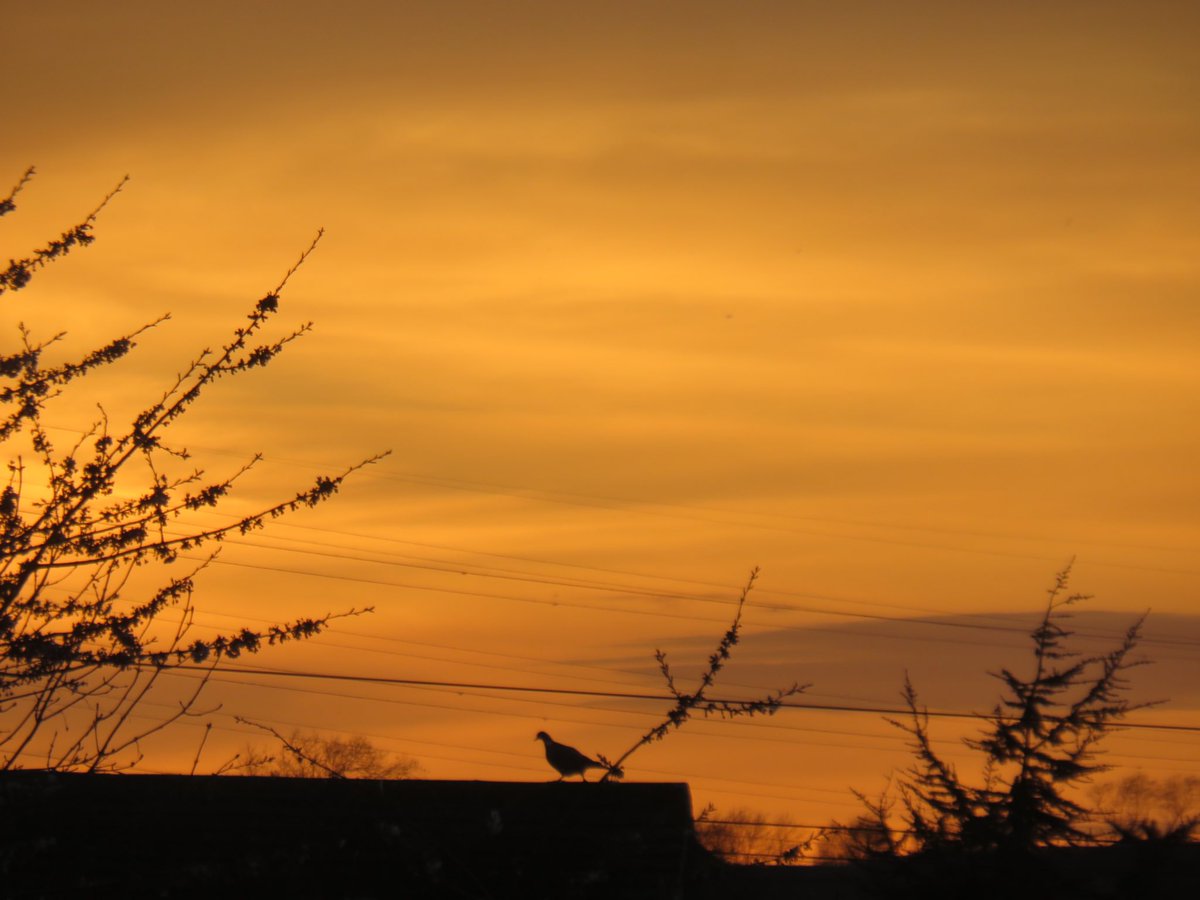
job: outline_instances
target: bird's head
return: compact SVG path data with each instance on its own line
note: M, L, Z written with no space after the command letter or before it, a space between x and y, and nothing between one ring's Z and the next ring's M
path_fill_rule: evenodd
M552 742L552 738L544 731L539 731L536 736L534 740L541 740L544 742Z

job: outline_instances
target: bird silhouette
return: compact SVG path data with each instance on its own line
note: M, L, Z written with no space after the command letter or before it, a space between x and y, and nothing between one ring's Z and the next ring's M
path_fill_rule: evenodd
M605 765L588 757L573 747L556 742L545 731L539 731L535 739L543 741L546 759L552 767L560 773L558 781L562 781L566 776L579 775L582 781L586 781L586 771L591 768L608 769Z

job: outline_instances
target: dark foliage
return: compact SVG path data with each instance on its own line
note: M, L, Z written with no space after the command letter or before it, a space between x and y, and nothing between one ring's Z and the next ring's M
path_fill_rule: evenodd
M1109 836L1124 842L1146 842L1179 843L1192 840L1200 829L1200 776L1176 775L1157 780L1142 772L1135 772L1117 780L1096 786L1090 791L1095 804L1094 815L1104 823Z
M932 746L927 712L920 706L915 688L907 679L902 694L909 712L909 721L888 720L910 735L915 762L898 780L898 799L887 792L876 801L859 794L874 821L873 846L867 856L882 866L880 888L890 896L1010 896L1032 892L1039 897L1071 889L1073 877L1055 854L1070 848L1098 849L1098 837L1090 811L1077 800L1079 786L1108 767L1097 761L1098 743L1132 710L1142 707L1124 698L1127 670L1144 662L1131 659L1145 616L1130 625L1119 645L1106 653L1085 657L1068 651L1067 607L1089 598L1067 593L1070 566L1057 577L1040 620L1030 634L1033 654L1032 671L1024 677L1007 668L993 674L1005 687L981 734L964 742L983 757L980 782L968 783Z
M1071 633L1064 625L1067 607L1089 598L1067 592L1070 567L1058 574L1040 621L1030 634L1033 646L1033 672L1024 678L1007 668L993 674L1007 689L986 719L987 727L979 737L965 741L983 757L982 783L970 785L932 747L928 717L920 706L914 686L907 679L902 695L911 715L908 722L889 720L910 735L916 761L899 783L902 817L915 849L923 850L947 844L969 850L1029 850L1036 847L1091 842L1092 834L1081 827L1088 813L1068 791L1107 767L1095 760L1097 744L1131 709L1140 708L1123 697L1126 670L1142 663L1129 658L1138 640L1144 616L1129 626L1119 646L1099 656L1081 656L1066 649ZM868 804L877 813L883 812L878 804Z

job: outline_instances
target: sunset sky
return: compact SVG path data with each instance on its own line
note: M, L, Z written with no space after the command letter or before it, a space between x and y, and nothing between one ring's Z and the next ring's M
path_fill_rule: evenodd
M222 511L242 514L383 449L392 456L354 477L337 500L225 547L197 592L201 628L375 606L315 641L248 659L247 665L304 672L607 691L660 692L654 649L694 674L724 630L750 568L763 569L720 693L747 697L800 680L813 704L895 706L906 669L931 708L989 711L997 690L986 670L1028 662L1022 631L1035 624L1053 575L1074 556L1073 586L1093 595L1078 619L1084 650L1106 648L1134 617L1151 609L1134 696L1169 701L1134 718L1200 727L1200 8L1188 3L583 2L83 3L2 3L0 195L32 164L39 171L0 226L1 258L21 256L79 220L128 172L132 180L98 219L97 241L0 302L1 333L68 331L64 359L170 311L134 354L49 416L66 437L93 421L97 399L116 418L149 404L197 349L220 342L324 227L326 236L284 293L280 331L312 319L316 328L269 368L219 385L181 424L177 438L213 475L231 472L257 450L266 460ZM540 729L587 752L618 756L665 710L662 703L228 674L212 690L214 731L201 770L260 739L230 717L369 738L419 760L427 778L539 780L552 776L532 736ZM874 793L906 758L902 736L874 714L788 709L769 721L698 722L630 759L630 780L688 780L696 801L819 822L856 813L851 786ZM1200 775L1200 735L1129 730L1108 742L1117 771ZM147 756L151 771L190 767L200 730L182 726ZM974 769L954 745L965 726L937 724L947 754Z

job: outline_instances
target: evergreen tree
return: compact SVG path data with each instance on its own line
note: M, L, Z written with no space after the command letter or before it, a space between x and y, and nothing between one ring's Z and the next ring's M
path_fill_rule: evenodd
M1024 677L1007 668L993 674L1005 687L980 736L965 742L983 756L982 783L970 784L932 748L928 715L919 705L916 691L907 677L902 695L910 713L908 722L889 720L910 735L916 760L899 783L902 818L917 850L949 845L966 850L1030 850L1037 847L1090 842L1092 836L1082 828L1088 813L1071 795L1072 789L1107 767L1096 761L1097 743L1135 706L1122 695L1129 684L1123 673L1142 662L1129 659L1139 638L1144 616L1129 626L1121 642L1107 653L1083 657L1067 649L1072 632L1064 626L1068 607L1090 598L1067 593L1070 566L1057 575L1041 619L1031 633L1033 671Z

